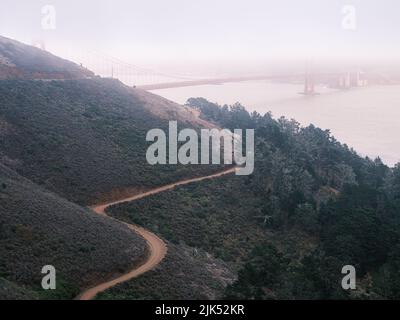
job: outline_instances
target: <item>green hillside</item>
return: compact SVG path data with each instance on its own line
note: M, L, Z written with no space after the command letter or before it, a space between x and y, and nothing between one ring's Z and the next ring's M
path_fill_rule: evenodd
M96 299L105 300L130 300L151 299L160 300L171 299L175 300L196 299L217 299L223 297L224 291L227 285L232 283L235 279L235 273L231 271L231 266L201 250L181 244L178 245L168 242L168 254L156 269L152 270L138 278L118 285L100 294Z
M13 283L2 278L0 278L0 300L36 300L38 299L38 295L26 288L22 287L19 286Z
M146 92L128 87L116 80L98 78L82 79L92 75L74 64L51 55L41 50L4 38L0 38L0 80L0 98L0 299L59 298L73 298L83 289L124 272L143 260L147 252L145 240L135 234L124 225L107 218L98 216L89 210L76 204L89 205L188 177L201 175L217 169L212 167L168 166L151 167L144 158L148 144L145 140L147 131L154 128L168 129L168 120L177 120L180 126L197 128L211 126L208 122L197 118L192 110ZM49 264L55 266L57 271L57 290L44 292L41 288L41 267Z
M106 218L99 216L91 211L67 201L19 176L4 166L0 166L0 269L0 277L31 290L41 297L72 298L79 293L81 289L115 274L122 272L141 260L146 253L146 245L144 240L125 226ZM44 265L52 265L56 268L58 285L57 290L45 292L40 286L42 277L41 270Z
M153 113L146 104L157 106L157 98L150 94L127 87L118 81L110 79L89 79L87 80L55 81L26 81L10 80L0 81L0 133L3 138L0 142L0 161L24 176L70 200L86 204L103 200L108 196L118 196L129 190L137 190L159 185L211 171L213 167L195 166L150 166L145 157L147 148L150 144L145 140L147 131L154 128L161 128L168 131L168 120ZM183 116L185 110L182 106L180 126L200 127L207 122ZM169 119L176 119L177 110L173 109ZM158 98L160 105L165 105L165 99Z
M400 238L400 167L388 168L379 160L362 159L352 150L336 141L329 133L313 126L302 128L298 123L283 118L275 120L269 115L250 114L239 104L221 107L202 99L191 99L188 103L202 111L202 117L228 128L254 128L256 137L255 170L251 176L229 176L185 186L131 203L122 204L110 208L109 213L119 219L140 224L161 235L174 243L183 243L203 250L239 268L237 282L227 288L225 296L230 298L257 299L292 299L399 298L398 245ZM358 289L352 292L343 291L340 284L342 278L341 269L346 264L354 265L357 271ZM118 294L118 288L114 288L113 293Z

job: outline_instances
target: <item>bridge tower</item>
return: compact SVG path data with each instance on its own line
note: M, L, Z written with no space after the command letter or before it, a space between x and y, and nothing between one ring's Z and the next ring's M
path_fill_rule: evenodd
M315 95L319 94L315 92L315 83L314 78L310 70L309 62L306 63L304 83L304 88L303 92L300 92L300 94L307 95Z
M303 93L306 95L311 95L315 94L315 87L313 78L308 72L305 76L304 91Z

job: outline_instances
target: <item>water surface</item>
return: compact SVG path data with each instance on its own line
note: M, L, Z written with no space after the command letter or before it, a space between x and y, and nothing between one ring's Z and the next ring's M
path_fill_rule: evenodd
M230 83L219 85L208 85L156 90L152 92L182 104L190 97L204 97L210 101L222 104L232 104L238 101L250 111L256 111L262 114L271 111L275 118L282 116L295 119L303 125L313 124L324 129L330 129L333 135L340 141L354 148L360 155L374 158L378 156L387 164L392 166L400 160L400 85L384 86L372 86L352 89L345 91L340 91L324 88L317 88L321 95L307 96L298 94L302 89L302 84L293 84L273 83L265 81L247 81L249 82Z

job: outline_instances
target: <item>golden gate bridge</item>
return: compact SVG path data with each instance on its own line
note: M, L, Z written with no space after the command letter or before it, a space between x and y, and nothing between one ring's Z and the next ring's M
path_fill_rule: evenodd
M151 90L191 86L213 84L221 84L229 82L238 82L254 80L282 80L295 77L301 80L304 74L295 75L291 74L285 75L266 75L211 77L204 77L182 74L175 74L162 72L148 68L144 68L116 57L94 50L76 50L73 52L69 52L64 56L69 60L73 61L81 66L90 70L101 77L114 78L118 79L127 85L133 86L147 90Z
M340 80L343 73L316 73L312 71L307 61L305 72L297 74L279 74L240 76L212 77L198 77L192 75L167 73L139 66L108 54L93 50L75 50L67 53L64 57L92 71L98 76L110 78L116 78L127 85L137 87L146 90L153 90L191 86L213 84L221 84L229 82L238 82L254 80L291 81L298 83L304 82L304 90L299 94L308 95L316 95L315 87L317 76L319 83L331 83L332 88L336 86L335 81Z

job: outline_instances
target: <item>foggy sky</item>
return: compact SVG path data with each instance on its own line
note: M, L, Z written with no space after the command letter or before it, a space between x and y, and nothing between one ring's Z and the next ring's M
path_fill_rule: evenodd
M300 59L308 57L324 59L393 60L400 56L400 2L396 0L278 0L273 1L263 0L236 1L232 0L148 0L144 1L130 0L78 0L1 0L0 23L0 34L31 44L33 40L41 39L45 41L48 49L58 54L77 49L95 49L131 61L155 63L162 61L175 62L209 61L231 63L238 61L266 61L270 59ZM45 30L41 28L42 6L47 4L54 5L57 13L56 30ZM355 31L342 29L342 9L344 5L355 5L357 23Z

